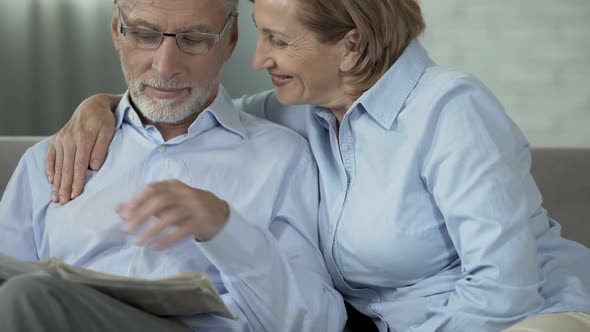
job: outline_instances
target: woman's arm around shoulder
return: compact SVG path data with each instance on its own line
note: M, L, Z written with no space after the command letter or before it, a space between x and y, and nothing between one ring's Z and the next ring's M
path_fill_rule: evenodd
M103 165L115 128L115 118L113 114L122 96L117 95L110 95L101 94L90 97L82 102L65 126L52 137L46 158L46 174L49 181L53 186L53 201L64 204L78 196L82 193L84 186L84 181L88 168L97 171Z
M313 107L309 105L283 105L278 101L276 90L268 90L253 95L245 96L234 100L234 104L236 108L247 113L260 117L288 128L307 138L306 127L307 113L311 111Z

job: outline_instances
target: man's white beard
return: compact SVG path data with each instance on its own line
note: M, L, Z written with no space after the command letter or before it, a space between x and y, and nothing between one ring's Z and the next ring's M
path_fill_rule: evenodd
M159 78L141 81L129 81L129 91L132 99L141 114L150 121L155 123L176 124L203 110L204 104L211 94L211 89L218 85L219 77L216 77L206 88L202 88L193 84L186 82L181 82L175 79L170 80L166 80ZM145 89L149 86L153 88L178 89L187 88L189 93L188 98L181 102L174 99L160 99L146 94Z

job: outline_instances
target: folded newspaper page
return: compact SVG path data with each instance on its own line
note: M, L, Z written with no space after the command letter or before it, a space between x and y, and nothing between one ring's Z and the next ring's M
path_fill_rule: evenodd
M70 265L54 258L36 262L24 262L0 253L0 284L14 276L29 273L46 273L54 277L81 284L95 289L121 301L155 315L164 316L188 315L202 313L208 313L227 318L235 318L224 304L216 290L206 275L198 272L189 272L162 279L144 279L123 277L98 272Z

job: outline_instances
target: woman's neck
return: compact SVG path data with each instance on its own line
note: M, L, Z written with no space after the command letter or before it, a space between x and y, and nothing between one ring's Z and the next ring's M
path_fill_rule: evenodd
M351 96L347 95L341 97L327 105L322 106L327 109L336 117L338 124L342 122L343 118L352 105L356 101L356 97Z

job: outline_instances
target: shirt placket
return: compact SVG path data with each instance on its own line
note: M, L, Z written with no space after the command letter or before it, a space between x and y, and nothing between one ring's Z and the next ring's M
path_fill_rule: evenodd
M356 160L357 154L354 149L354 140L350 119L347 114L344 118L342 124L339 129L339 140L336 140L335 132L331 130L330 138L332 145L333 157L337 158L342 162L337 165L345 169L345 179L340 179L341 193L336 201L328 202L328 206L332 208L328 217L330 235L330 239L324 248L324 254L326 258L326 263L333 277L335 284L340 291L348 295L349 299L358 298L372 298L378 301L380 296L377 290L368 288L360 289L351 287L344 278L336 237L338 227L345 217L343 213L347 204L350 191L353 190L356 172ZM386 329L385 323L382 323L381 330ZM374 313L383 320L382 316L376 312Z
M355 169L355 154L353 150L353 139L348 114L343 119L339 129L339 138L335 149L338 153L342 164L340 165L345 169L346 178L343 185L341 198L336 206L338 207L337 212L332 215L337 216L337 220L331 224L334 228L332 232L332 246L331 251L338 270L339 275L343 275L342 264L337 245L336 236L338 228L343 218L343 212L345 208L354 179ZM347 288L350 288L343 278L342 277L344 283Z

